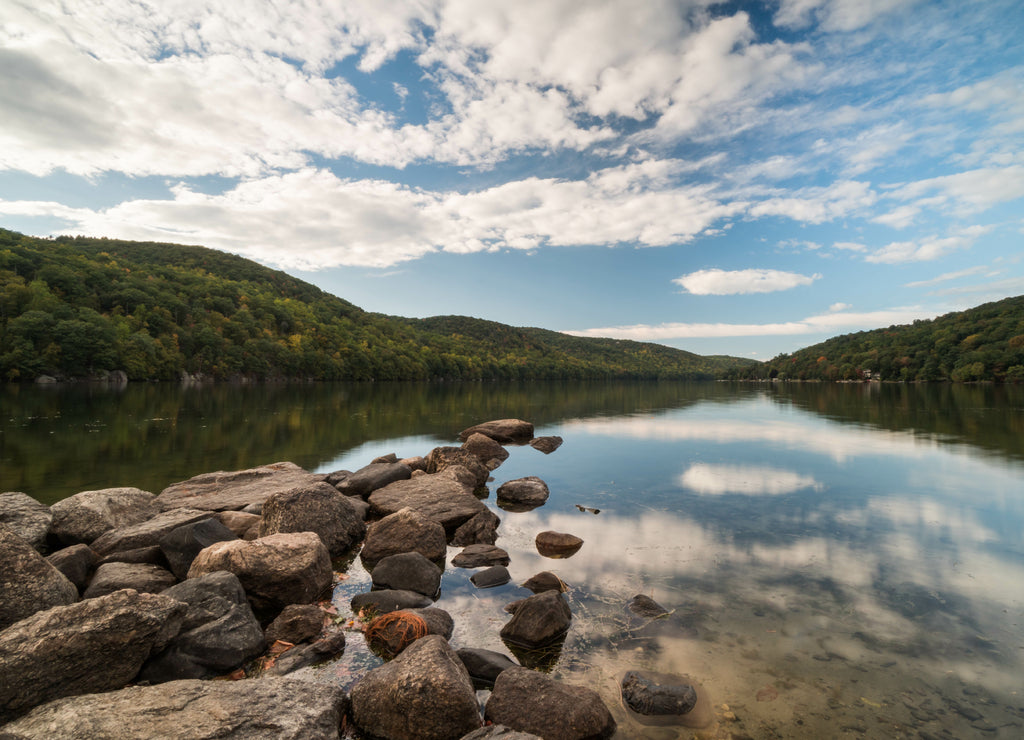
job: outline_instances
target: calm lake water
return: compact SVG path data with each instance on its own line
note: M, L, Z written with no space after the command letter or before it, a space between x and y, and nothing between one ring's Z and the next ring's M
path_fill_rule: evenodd
M878 385L576 384L301 385L245 387L3 388L0 393L0 490L21 490L49 503L81 490L132 485L154 492L195 474L289 460L317 472L359 468L381 453L414 456L455 441L460 429L491 418L516 417L534 421L538 435L561 435L566 443L551 455L516 446L489 486L527 475L541 476L552 490L548 504L525 514L494 510L502 517L498 544L511 552L513 584L482 591L469 584L470 571L448 567L438 604L456 618L453 644L509 651L498 635L508 602L530 593L515 584L548 569L568 583L574 622L562 648L542 656L519 656L566 680L600 690L619 722L621 738L732 737L770 738L1021 737L1024 723L1024 388ZM709 700L711 725L701 730L643 726L627 716L618 699L618 679L631 667L691 678ZM317 680L347 683L378 661L354 633L341 660L308 672ZM586 541L576 556L555 561L537 555L532 538L546 528L576 534ZM369 587L369 577L356 559L334 595L343 613L351 596ZM624 605L642 592L672 611L669 617L651 622L631 614Z

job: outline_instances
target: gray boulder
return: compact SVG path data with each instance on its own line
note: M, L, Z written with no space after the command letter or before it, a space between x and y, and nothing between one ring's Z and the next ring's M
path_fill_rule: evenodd
M329 553L317 534L310 532L271 535L252 541L237 540L215 543L198 554L193 562L188 574L189 579L221 570L227 570L238 577L254 610L259 614L278 612L289 604L312 602L331 588L332 571Z
M0 493L0 524L5 524L16 534L31 545L35 549L40 552L45 552L47 535L53 518L49 508L26 494L19 492Z
M130 563L112 562L100 565L96 570L88 586L83 593L83 598L91 599L110 594L123 589L132 589L141 593L160 593L178 582L171 572L160 566L146 563Z
M41 610L74 603L78 598L78 588L43 557L40 553L5 524L0 524L0 605L0 630Z
M50 534L64 545L89 544L108 531L144 522L159 513L160 509L153 494L136 488L124 487L81 492L53 504L50 508L53 518L50 529Z
M452 566L463 568L489 567L493 565L499 565L506 566L511 562L507 551L494 545L480 544L465 546L460 553L453 557Z
M513 667L504 671L498 676L485 709L486 720L520 731L534 734L544 738L557 738L561 740L599 740L611 737L615 732L616 724L611 714L597 693L588 688L561 683L539 672L520 667Z
M216 518L211 517L175 528L161 538L159 542L160 549L166 559L170 569L179 580L184 580L193 561L200 551L217 542L234 540L238 539L237 535Z
M414 591L432 599L438 596L443 570L418 552L409 552L389 556L381 559L373 569L371 575L373 586L379 589L390 589Z
M333 740L339 738L339 729L346 710L347 699L341 688L325 684L278 678L265 678L257 681L217 681L183 680L151 686L136 686L109 693L91 694L58 700L42 706L3 728L4 737L19 740L58 738L69 740L248 740Z
M341 555L359 543L366 534L366 526L360 514L349 500L331 485L322 482L271 495L263 504L259 536L293 532L313 532L319 535L331 556Z
M479 433L489 437L502 444L525 444L534 438L534 427L532 423L516 419L501 419L482 423L468 428L459 433L460 441L465 442L473 433Z
M361 732L383 740L405 740L412 737L421 740L457 740L482 725L475 693L468 673L445 639L438 635L428 635L412 644L393 660L369 671L352 686L350 696L353 720Z
M505 482L497 489L496 498L498 505L504 508L516 511L524 511L532 509L544 504L549 496L549 488L543 480L534 475Z
M373 463L354 472L334 484L339 492L347 496L364 498L375 491L397 481L410 479L412 472L411 467L400 462L392 462L390 463Z
M109 595L39 612L0 632L0 722L6 721L36 705L62 697L121 688L134 678L147 658L162 649L178 632L187 608L185 604L160 594L144 594L126 589ZM48 737L61 736L52 732Z
M85 588L93 572L98 564L99 559L95 552L88 546L83 544L77 544L57 551L48 556L46 560L71 581L80 592Z
M360 557L370 571L380 560L390 555L406 552L418 552L429 560L436 562L443 562L447 552L446 540L444 527L437 522L422 516L412 508L404 508L369 525Z
M273 494L311 485L323 480L324 476L309 473L291 462L279 462L254 468L235 471L220 471L199 475L167 487L156 498L163 510L183 508L211 511L240 510L250 507L259 507Z
M628 671L620 682L620 689L623 701L630 710L643 716L671 718L689 714L697 706L698 697L695 687L687 683L660 683L645 676L636 671Z
M418 475L408 480L395 482L372 493L368 499L372 512L379 516L387 516L407 507L414 509L421 516L439 523L448 531L452 532L477 514L487 511L487 507L471 493L472 489L464 485L452 475L436 474Z
M510 657L498 652L484 649L472 648L462 648L457 650L457 654L467 669L477 688L492 688L499 674L508 668L519 666Z
M102 557L114 553L148 547L158 547L161 539L177 527L205 519L210 517L210 511L179 508L158 514L152 518L139 523L110 530L91 543L91 547Z
M490 474L490 470L484 465L476 455L469 451L460 447L451 447L447 446L435 448L426 456L426 473L435 474L452 467L460 467L469 471L473 477L473 489L484 486Z
M508 643L532 649L552 644L563 637L570 626L572 617L570 608L560 592L549 590L523 599L509 606L513 611L512 619L499 631L502 639Z
M500 524L500 518L491 511L487 509L475 515L455 530L451 544L457 547L463 547L474 544L486 544L493 545L497 539L497 528Z
M228 673L261 654L265 646L264 634L246 599L246 595L237 577L227 571L219 571L183 582L164 591L163 595L187 605L180 631L163 650L147 661L139 675L140 679L155 683L191 678L209 678Z
M268 627L265 634L267 644L271 644L279 640L297 644L311 640L319 636L324 627L324 613L318 606L311 604L293 604L285 607Z

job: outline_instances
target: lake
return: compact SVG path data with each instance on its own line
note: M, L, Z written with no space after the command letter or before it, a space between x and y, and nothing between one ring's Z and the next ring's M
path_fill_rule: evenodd
M690 738L692 730L640 725L620 706L617 685L624 671L635 668L687 677L697 683L715 715L700 737L1016 737L1024 717L1024 387L843 384L562 383L510 384L247 385L243 386L7 387L0 390L0 490L21 490L48 504L85 489L132 485L154 492L198 473L290 460L311 471L355 470L388 451L408 457L457 442L458 431L480 421L514 416L535 422L538 435L560 435L566 442L551 455L519 446L495 473L487 503L502 519L497 544L510 552L513 583L496 589L476 590L466 570L447 567L438 604L456 619L452 644L508 651L497 634L508 617L502 606L530 593L516 585L539 571L552 570L568 584L574 623L562 647L541 656L518 656L566 680L601 691L620 724L617 738ZM546 506L514 514L497 508L493 492L504 480L539 475L552 489ZM354 633L341 660L308 672L314 679L347 684L378 660ZM540 557L532 542L537 532L548 529L577 534L586 542L574 557L556 560ZM369 578L356 558L334 596L343 613L351 596L369 588ZM626 603L643 593L670 610L669 616L650 622L627 611Z

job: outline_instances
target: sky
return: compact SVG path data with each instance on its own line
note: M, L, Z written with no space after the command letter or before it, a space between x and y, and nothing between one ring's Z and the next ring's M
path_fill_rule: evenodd
M369 311L412 317L457 314L578 334L658 342L690 351L768 359L835 335L909 322L1024 293L1024 10L1019 0L586 0L0 0L0 226L36 236L67 234L203 245L245 256L300 277Z

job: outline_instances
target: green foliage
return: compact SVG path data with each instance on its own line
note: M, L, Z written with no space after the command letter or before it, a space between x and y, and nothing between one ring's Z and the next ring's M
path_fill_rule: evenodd
M131 380L172 379L184 372L216 378L352 380L613 379L706 379L747 361L735 358L707 358L659 345L604 339L583 339L540 329L518 328L461 316L414 320L369 313L314 286L240 257L200 247L76 237L39 239L0 229L0 380L29 380L43 373L63 377L87 377L122 369Z
M773 378L796 380L855 380L878 379L886 381L1022 382L1024 374L1024 296L1017 296L928 320L916 321L912 324L844 335L752 367L735 369L728 375L740 379Z

